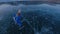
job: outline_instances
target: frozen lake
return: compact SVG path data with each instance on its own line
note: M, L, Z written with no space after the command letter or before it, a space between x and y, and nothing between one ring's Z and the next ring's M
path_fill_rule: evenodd
M46 4L34 5L25 5L21 4L16 6L9 5L7 4L2 4L4 5L0 5L0 34L6 34L4 33L9 34L14 34L12 33L17 34L21 34L19 33L25 34L23 33L28 34L26 33L31 34L60 34L60 5L59 4L53 5ZM16 13L18 9L21 9L22 11L22 17L23 15L22 20L25 18L26 20L27 21L23 22L25 24L25 28L22 30L20 31L22 32L18 31L19 27L18 26L14 24L14 22L12 18L14 13ZM14 28L15 28L15 29L14 30Z

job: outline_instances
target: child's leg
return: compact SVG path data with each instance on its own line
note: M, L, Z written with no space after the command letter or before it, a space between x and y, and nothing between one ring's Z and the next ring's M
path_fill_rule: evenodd
M19 27L22 27L23 26L20 20L18 23Z

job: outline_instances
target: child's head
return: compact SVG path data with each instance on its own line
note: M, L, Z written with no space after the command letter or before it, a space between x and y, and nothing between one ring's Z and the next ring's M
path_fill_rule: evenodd
M18 17L19 16L21 12L20 8L17 13Z

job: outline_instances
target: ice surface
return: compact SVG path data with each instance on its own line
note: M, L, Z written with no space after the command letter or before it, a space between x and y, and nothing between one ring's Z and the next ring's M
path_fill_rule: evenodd
M0 34L60 34L60 6L58 5L53 5L55 6L46 4L34 5L20 5L16 6L8 5L3 4L5 5L1 5L0 8L0 12L3 17L3 19L4 20L0 21L1 26L0 24ZM19 30L20 27L16 24L14 24L14 22L12 18L13 17L13 13L16 13L19 8L21 8L22 12L21 15L22 13L22 19L21 20L25 27L21 30Z

